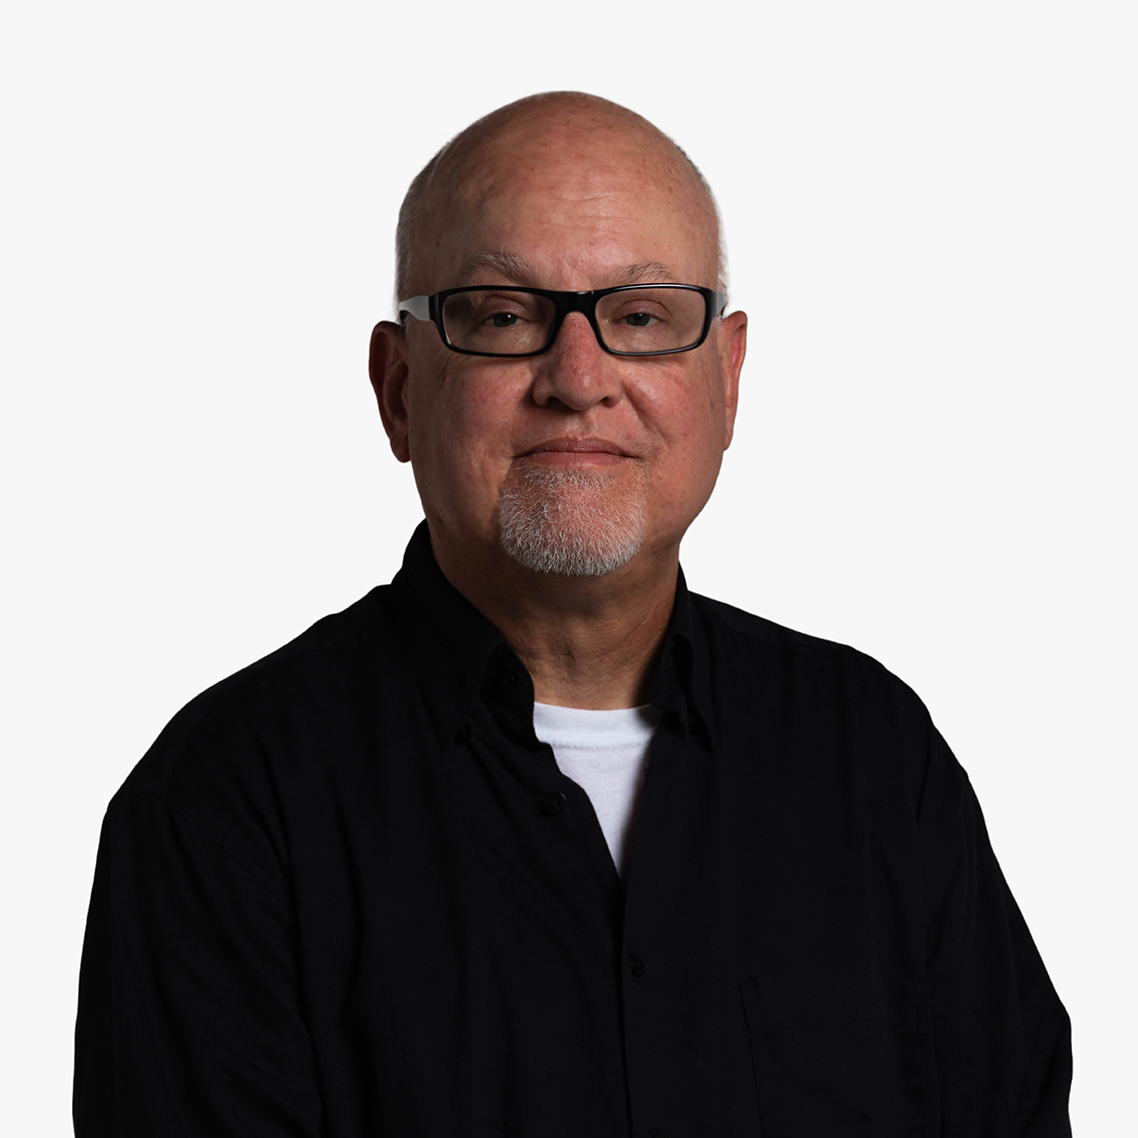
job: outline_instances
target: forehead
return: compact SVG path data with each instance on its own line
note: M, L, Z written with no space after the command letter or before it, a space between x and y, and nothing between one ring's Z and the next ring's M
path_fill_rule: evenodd
M715 285L718 237L713 206L689 163L665 138L621 124L577 122L516 123L471 147L438 186L435 230L424 251L430 292L494 274L481 271L505 253L528 262L542 279L525 282L552 288L594 288L624 282L631 265L656 265L656 278Z

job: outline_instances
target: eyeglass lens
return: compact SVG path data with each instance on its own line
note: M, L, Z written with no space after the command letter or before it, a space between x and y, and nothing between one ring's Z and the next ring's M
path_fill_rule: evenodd
M455 293L444 300L442 316L447 336L455 347L476 353L520 355L541 351L549 341L556 313L552 299L522 290L491 288ZM596 319L603 345L618 352L642 353L678 351L698 342L705 322L706 303L701 293L688 289L654 288L610 293L597 300Z

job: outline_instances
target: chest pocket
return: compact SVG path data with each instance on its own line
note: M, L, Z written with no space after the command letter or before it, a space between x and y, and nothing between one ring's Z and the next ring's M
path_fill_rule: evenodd
M928 1013L922 985L859 974L846 975L803 975L753 978L742 981L742 996L747 1019L764 1138L920 1138L928 1133Z

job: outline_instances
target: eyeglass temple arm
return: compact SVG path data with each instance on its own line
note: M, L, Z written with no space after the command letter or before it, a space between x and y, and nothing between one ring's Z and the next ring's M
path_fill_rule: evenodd
M397 314L400 318L404 312L419 320L426 321L431 320L430 309L430 297L423 295L398 302Z

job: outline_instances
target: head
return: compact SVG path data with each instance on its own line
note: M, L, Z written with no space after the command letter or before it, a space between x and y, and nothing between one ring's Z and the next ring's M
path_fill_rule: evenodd
M480 564L490 571L503 558L529 572L563 577L608 575L636 562L674 563L681 537L710 494L733 429L738 377L745 348L745 315L716 316L701 347L669 356L623 357L604 352L584 313L569 311L551 348L542 355L510 359L456 354L445 347L433 324L406 316L401 324L382 322L373 335L371 373L386 430L396 457L412 464L440 565ZM584 291L629 284L676 283L723 287L717 211L707 185L685 154L645 119L607 101L573 92L522 99L478 121L442 149L412 185L401 213L397 243L399 300L470 284Z

